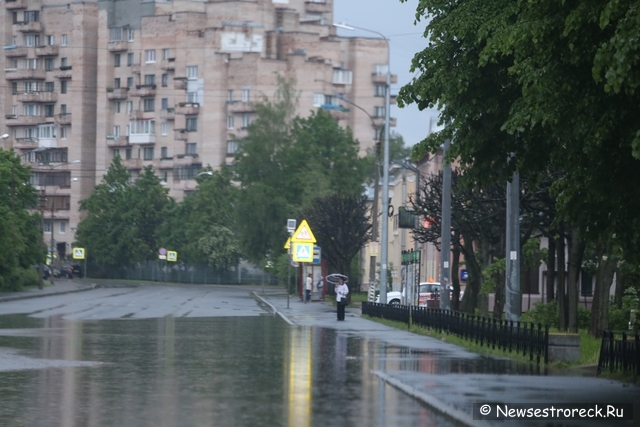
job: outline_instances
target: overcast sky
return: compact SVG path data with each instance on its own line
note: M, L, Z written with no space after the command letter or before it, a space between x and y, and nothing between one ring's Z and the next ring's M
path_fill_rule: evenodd
M426 41L422 36L425 26L424 20L414 26L415 14L418 0L407 0L404 4L397 0L334 0L334 21L370 29L383 34L390 40L391 54L391 72L398 75L398 82L392 86L391 94L397 94L400 88L411 81L412 75L409 71L413 56L426 47ZM437 117L437 113L433 111L420 111L414 104L401 109L396 106L391 106L391 116L398 119L397 126L394 130L404 137L406 145L412 145L426 137L428 124L431 117ZM339 29L339 35L349 37L353 36L376 37L372 33L361 31L351 31Z

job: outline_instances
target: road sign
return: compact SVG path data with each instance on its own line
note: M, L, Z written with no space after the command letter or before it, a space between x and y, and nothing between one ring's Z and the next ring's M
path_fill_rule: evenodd
M287 222L287 229L289 233L291 233L295 231L296 227L296 219L288 219Z
M85 249L83 248L73 248L73 259L77 259L81 260L85 258Z
M291 238L288 238L284 246L285 249L289 249L290 248Z
M316 243L316 240L306 220L303 220L292 236L291 241L295 243Z
M159 259L164 260L167 258L167 250L164 248L160 248L159 251Z
M167 251L167 256L166 254L167 260L167 261L172 262L177 262L177 252L175 251Z
M313 253L313 259L312 264L317 265L321 264L321 249L319 246L315 245L314 244Z
M294 243L293 248L293 252L292 257L294 261L299 262L313 262L313 243Z

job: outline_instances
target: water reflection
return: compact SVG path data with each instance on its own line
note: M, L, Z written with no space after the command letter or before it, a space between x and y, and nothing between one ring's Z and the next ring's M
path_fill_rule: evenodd
M291 327L274 317L186 318L167 317L141 320L66 321L56 317L39 319L17 316L1 316L0 321L0 348L14 349L31 360L45 360L49 365L36 369L26 364L22 370L3 371L0 365L0 425L51 427L110 426L130 427L159 426L315 426L390 425L437 426L450 425L447 421L433 414L415 400L382 383L371 371L379 369L405 369L413 367L424 354L407 353L397 348L388 348L379 341L350 336L331 329L307 327ZM91 366L73 366L85 362L100 362Z

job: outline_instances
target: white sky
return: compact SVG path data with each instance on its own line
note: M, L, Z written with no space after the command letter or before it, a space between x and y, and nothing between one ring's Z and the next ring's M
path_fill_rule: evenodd
M398 83L392 85L392 94L397 94L400 88L411 81L412 75L409 71L413 56L426 47L426 40L422 36L426 23L422 21L414 26L415 14L418 0L409 0L402 4L399 0L334 0L334 21L370 29L383 34L390 40L391 56L391 72L398 75ZM392 105L390 113L392 117L397 117L397 125L394 131L402 135L407 146L411 146L420 141L427 136L430 117L437 117L437 112L431 111L419 111L417 107L413 104L402 109ZM376 37L373 33L356 30L352 31L338 29L339 35L349 37L353 36Z

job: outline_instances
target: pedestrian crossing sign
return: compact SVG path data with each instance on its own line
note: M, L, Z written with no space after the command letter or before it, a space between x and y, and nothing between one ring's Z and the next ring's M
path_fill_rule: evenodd
M313 252L314 247L313 243L294 243L293 248L293 252L292 257L294 262L313 262Z
M83 248L73 248L73 259L77 259L81 260L85 258L85 249Z
M177 262L177 252L175 251L167 251L167 261L172 262Z
M312 243L316 243L316 239L313 234L306 220L302 220L301 224L299 226L294 233L291 239L292 242L296 243L305 242Z

